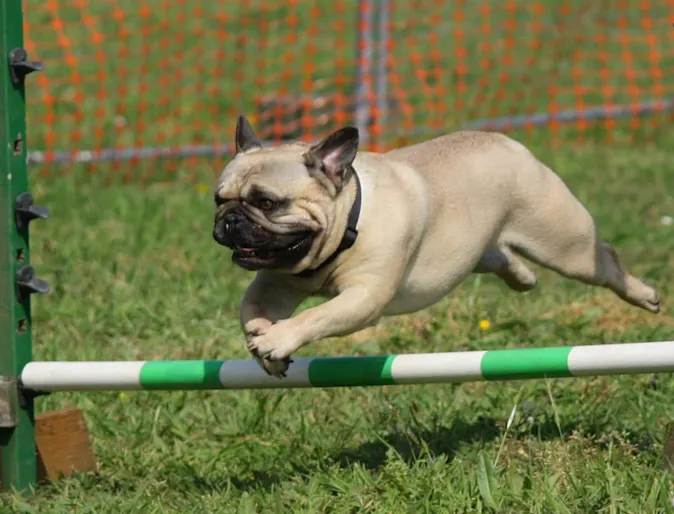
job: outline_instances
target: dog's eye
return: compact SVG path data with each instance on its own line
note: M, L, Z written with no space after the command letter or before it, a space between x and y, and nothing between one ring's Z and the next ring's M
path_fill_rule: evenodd
M220 206L226 202L226 200L216 194L214 198L216 206Z
M274 209L277 205L277 202L274 201L270 199L264 198L258 201L258 206L261 210L266 211L270 211Z

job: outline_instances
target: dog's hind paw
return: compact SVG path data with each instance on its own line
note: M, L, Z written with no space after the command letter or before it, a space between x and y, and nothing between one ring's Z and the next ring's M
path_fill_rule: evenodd
M660 297L656 290L642 281L632 276L628 276L626 282L626 292L618 295L631 304L640 307L652 313L660 313Z

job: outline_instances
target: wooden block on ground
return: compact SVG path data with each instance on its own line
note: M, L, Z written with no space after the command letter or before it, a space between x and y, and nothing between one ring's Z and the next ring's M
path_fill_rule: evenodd
M61 410L43 413L36 416L35 423L38 460L38 481L46 478L53 480L62 476L69 476L77 472L87 472L96 470L96 463L85 421L81 410L74 408L69 408Z
M92 471L96 470L96 463L82 411L73 407L61 410L46 412L35 416L35 431L37 455L37 481L52 480L57 479L61 476L70 476L74 473ZM0 458L0 477L2 463ZM2 484L0 484L0 491L2 491Z

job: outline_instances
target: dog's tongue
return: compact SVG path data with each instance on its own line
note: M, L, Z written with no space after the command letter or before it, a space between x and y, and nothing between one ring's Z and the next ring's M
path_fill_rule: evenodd
M244 256L246 256L251 255L255 253L255 249L253 248L244 248L242 247L237 249L238 253L239 253Z

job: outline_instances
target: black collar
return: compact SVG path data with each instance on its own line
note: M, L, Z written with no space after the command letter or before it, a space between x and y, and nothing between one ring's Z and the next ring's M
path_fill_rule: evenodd
M303 278L310 277L335 260L340 253L345 250L350 248L355 242L358 236L357 225L360 213L362 200L361 185L358 175L352 167L351 172L355 180L356 188L356 196L348 216L347 227L339 246L333 254L315 269L307 269L295 275Z

